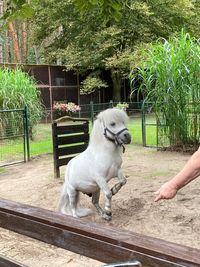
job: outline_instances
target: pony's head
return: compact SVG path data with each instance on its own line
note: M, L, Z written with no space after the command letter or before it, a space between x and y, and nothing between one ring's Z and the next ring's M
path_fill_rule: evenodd
M131 136L126 126L128 120L128 116L125 111L115 108L111 108L103 111L98 114L97 119L95 122L94 127L98 128L98 133L104 136L107 140L112 142L120 146L124 144L129 144L131 141Z

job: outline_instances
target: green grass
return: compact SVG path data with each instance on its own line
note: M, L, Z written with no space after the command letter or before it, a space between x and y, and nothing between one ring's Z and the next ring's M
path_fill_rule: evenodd
M128 126L129 131L131 132L132 138L132 143L135 144L142 144L142 122L141 117L138 113L137 116L134 117L130 119ZM156 146L157 143L156 138L156 126L155 128L156 121L154 116L150 115L146 116L146 145L149 146Z
M4 161L5 160L14 161L23 160L23 150L24 152L23 143L23 139L21 138L16 139L18 140L7 140L1 143L0 146L1 147L0 152L0 160Z
M34 138L30 142L30 152L31 156L33 156L48 153L52 153L53 151L52 141L51 128L51 124L38 124L33 134Z
M53 153L52 143L51 128L51 124L38 124L34 131L33 136L34 136L33 140L30 140L30 151L31 157L34 156L47 153ZM21 158L23 161L23 145L22 140L10 140L6 142L1 143L0 156L0 160L4 160L11 159L14 155L15 159ZM130 120L128 126L129 131L131 132L132 140L132 144L142 144L142 131L141 118L139 114ZM152 125L146 127L146 142L148 146L156 146L156 127ZM149 115L146 120L146 124L155 124L155 118ZM91 126L90 129L91 131Z
M51 129L51 125L49 124L38 124L33 133L34 139L30 141L30 152L31 156L34 156L47 153L52 153L52 144ZM0 145L1 145L0 154L0 161L23 161L23 155L24 151L23 142L23 138L18 138L20 139L10 140L4 140Z

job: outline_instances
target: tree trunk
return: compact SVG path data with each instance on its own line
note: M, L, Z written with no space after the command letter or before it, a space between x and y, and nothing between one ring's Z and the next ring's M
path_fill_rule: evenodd
M1 41L0 46L0 63L3 63L4 61L3 48L3 44ZM0 1L0 16L4 15L3 14L3 3L4 2Z
M10 63L11 61L10 46L9 38L9 34L7 30L6 29L5 36L5 44L4 48L5 54L5 61L3 62Z
M22 22L22 59L23 63L26 63L27 57L27 49L28 51L27 46L27 26L26 22Z
M113 84L113 99L111 99L115 102L120 102L121 100L121 86L122 82L121 75L118 73L120 72L118 72L113 69L111 69L111 76Z
M13 41L14 51L14 55L17 63L21 63L21 56L18 43L18 40L14 24L11 22L9 22L8 27L9 31Z

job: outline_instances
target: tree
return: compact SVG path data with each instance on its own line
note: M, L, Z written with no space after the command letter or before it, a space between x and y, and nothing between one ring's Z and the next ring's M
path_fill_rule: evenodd
M120 92L122 79L128 76L131 64L137 66L140 48L160 37L167 39L170 35L175 34L184 26L186 30L194 33L195 29L192 23L198 20L191 0L173 0L165 2L160 0L140 1L124 1L113 1L117 2L118 6L117 10L120 15L116 19L112 19L111 14L106 20L102 13L105 3L109 4L111 1L91 1L83 6L78 7L84 9L80 16L79 10L73 4L79 2L82 4L89 1L71 0L66 1L56 0L50 0L44 1L36 8L37 16L34 23L34 37L36 44L42 44L43 48L43 57L46 62L55 62L59 58L70 69L75 69L83 72L87 70L107 69L110 71L113 83L114 95L114 101L120 101ZM58 30L62 25L62 31Z
M5 42L6 46L5 50L7 54L5 56L6 62L12 62L21 63L27 61L28 43L28 35L27 33L28 29L28 25L27 20L34 16L34 11L33 7L29 2L29 0L4 0L3 3L4 8L4 12L0 19L1 21L1 32L9 30L6 34ZM13 49L13 53L11 52L11 46L9 41L9 37L11 37ZM13 59L11 56L13 54ZM7 55L10 54L10 56Z

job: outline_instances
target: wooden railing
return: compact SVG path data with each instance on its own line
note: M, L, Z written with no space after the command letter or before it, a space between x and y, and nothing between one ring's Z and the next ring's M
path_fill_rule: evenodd
M74 252L105 263L111 263L120 261L137 260L141 262L142 266L155 267L196 267L200 266L200 250L151 237L132 232L103 225L89 222L85 220L76 218L51 211L23 204L18 203L3 199L0 199L0 227L31 237L36 239Z

